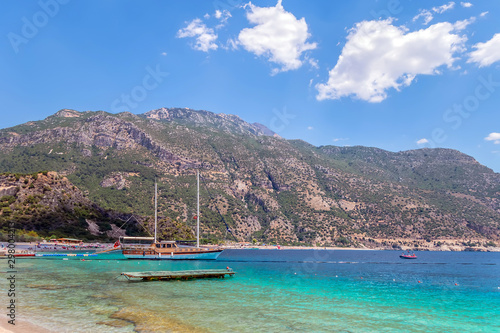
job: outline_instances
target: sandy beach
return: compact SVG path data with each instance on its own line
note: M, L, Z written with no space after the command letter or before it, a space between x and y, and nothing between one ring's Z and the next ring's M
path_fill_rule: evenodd
M359 248L337 247L316 247L296 246L292 246L280 245L279 248L275 245L257 245L253 246L249 245L245 246L237 245L226 245L221 248L228 249L253 249L276 250L331 250L375 250L377 249L363 248Z
M41 333L48 333L52 332L43 328L24 321L19 321L17 318L15 321L16 324L14 325L9 324L5 318L4 320L0 322L0 333L34 333L32 332Z
M401 246L401 249L394 249L390 247L376 247L372 248L360 247L321 247L313 246L309 247L305 246L292 246L280 245L279 247L276 245L250 245L233 244L229 245L223 245L222 248L229 249L254 249L277 250L348 250L377 251L391 250L402 251L410 250L415 251L436 251L440 252L445 251L466 251L491 252L500 252L500 247L487 247L481 246L471 249L466 246L456 245L431 246L423 247Z

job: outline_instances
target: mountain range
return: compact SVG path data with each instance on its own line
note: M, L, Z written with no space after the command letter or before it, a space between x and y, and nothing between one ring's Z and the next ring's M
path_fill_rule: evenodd
M162 108L142 114L62 110L47 118L0 130L0 193L0 224L15 219L25 230L34 230L39 233L83 237L112 237L109 230L138 234L152 229L154 179L159 185L159 215L169 230L184 229L180 237L186 237L193 226L196 207L196 169L201 171L201 208L202 238L215 243L224 239L298 245L377 247L416 247L493 245L500 240L500 175L459 151L447 149L424 149L395 152L369 147L314 146L300 140L285 140L262 124L251 124L236 116L182 108ZM53 180L37 181L48 175L66 185L59 191L42 191ZM116 227L134 215L134 219L121 231ZM54 224L47 216L60 216ZM37 194L36 203L25 202ZM74 202L67 204L70 191ZM64 228L64 223L72 224L72 228ZM33 205L38 205L35 215Z

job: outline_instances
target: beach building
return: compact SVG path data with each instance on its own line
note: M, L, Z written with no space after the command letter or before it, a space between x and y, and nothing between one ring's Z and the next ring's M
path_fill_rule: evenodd
M70 238L58 238L60 239L56 239L55 242L60 245L80 245L82 242L82 240Z

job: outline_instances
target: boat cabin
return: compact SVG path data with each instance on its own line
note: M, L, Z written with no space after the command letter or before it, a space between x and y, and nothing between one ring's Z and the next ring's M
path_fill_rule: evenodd
M120 245L121 243L122 248L146 248L151 247L154 242L154 237L127 237L123 236L119 238Z
M161 241L160 243L156 243L156 248L161 249L169 249L176 248L178 247L175 241Z

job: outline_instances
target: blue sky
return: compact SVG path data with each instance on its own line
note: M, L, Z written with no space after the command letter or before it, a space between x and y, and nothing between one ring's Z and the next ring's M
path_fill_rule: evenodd
M237 115L246 121L263 123L286 139L302 139L315 145L362 145L397 151L429 147L442 147L460 150L500 173L500 28L500 1L418 1L414 0L346 1L257 0L251 2L236 0L135 1L59 0L21 1L10 0L1 2L0 21L0 88L1 128L47 117L61 109L144 112L162 107L187 107Z

